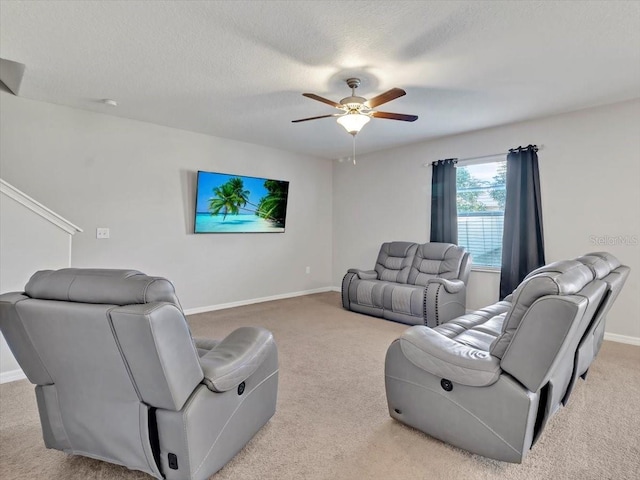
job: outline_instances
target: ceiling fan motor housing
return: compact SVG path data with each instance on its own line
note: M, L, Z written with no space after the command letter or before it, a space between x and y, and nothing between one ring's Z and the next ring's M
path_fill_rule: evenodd
M343 98L341 101L340 99L340 104L345 106L349 108L350 110L355 109L359 109L363 107L366 100L365 98L357 96L351 96Z

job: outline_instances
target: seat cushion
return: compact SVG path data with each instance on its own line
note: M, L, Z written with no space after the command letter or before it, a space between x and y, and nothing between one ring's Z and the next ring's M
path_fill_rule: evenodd
M350 302L368 307L383 308L383 293L386 286L395 284L386 281L374 280L365 280L354 278L349 285L349 296Z
M435 328L438 332L462 344L485 351L489 351L492 343L495 339L501 335L503 324L506 314L511 307L511 303L502 301L474 312L469 313L440 325Z
M424 288L419 286L393 284L389 284L384 287L383 296L383 307L386 311L424 318Z

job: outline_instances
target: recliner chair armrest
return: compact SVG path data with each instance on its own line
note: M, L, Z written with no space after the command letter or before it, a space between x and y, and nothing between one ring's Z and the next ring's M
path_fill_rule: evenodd
M271 349L275 347L272 334L268 330L257 327L241 327L232 332L209 352L199 359L204 375L203 382L209 390L216 392L223 392L233 389L253 374L263 362Z
M360 279L367 280L374 280L378 278L378 273L374 270L370 270L366 271L358 269L353 268L348 270L348 273L355 273Z
M501 374L500 359L492 356L488 352L464 345L443 335L436 330L422 326L414 326L405 331L399 339L402 352L409 361L419 368L441 378L460 384L470 386L487 386L496 382Z
M459 293L465 289L465 284L462 280L456 279L450 280L448 279L438 278L428 280L427 284L433 283L437 283L443 285L445 289L448 293Z

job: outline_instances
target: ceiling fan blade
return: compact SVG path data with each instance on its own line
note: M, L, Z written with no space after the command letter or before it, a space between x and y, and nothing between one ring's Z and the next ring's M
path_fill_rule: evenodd
M306 118L295 120L292 121L292 123L297 123L312 120L324 118L339 116L341 114L330 114L326 115L318 116Z
M385 112L375 111L371 113L373 117L378 118L390 119L404 121L412 122L418 119L418 116L414 115L402 114Z
M378 106L393 100L407 94L403 89L398 88L394 88L377 96L365 102L365 105L370 108L374 108Z
M342 105L333 101L317 95L316 94L308 93L303 93L302 95L308 98L310 98L319 101L337 108L342 108Z

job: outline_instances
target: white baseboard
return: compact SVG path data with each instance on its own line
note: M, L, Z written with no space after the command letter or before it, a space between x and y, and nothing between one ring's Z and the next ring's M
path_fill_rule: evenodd
M0 384L2 384L14 381L25 379L27 377L21 369L17 369L9 371L0 373Z
M339 287L333 286L332 288L331 286L329 291L333 291L336 292L341 293L342 291L341 287Z
M623 335L609 333L605 332L604 336L604 340L612 341L620 343L629 344L631 345L640 346L640 337L635 337Z
M324 287L320 288L277 295L244 300L233 302L201 307L192 308L184 310L185 315L190 315L225 309L248 305L270 301L290 298L312 294L333 291L335 287Z

